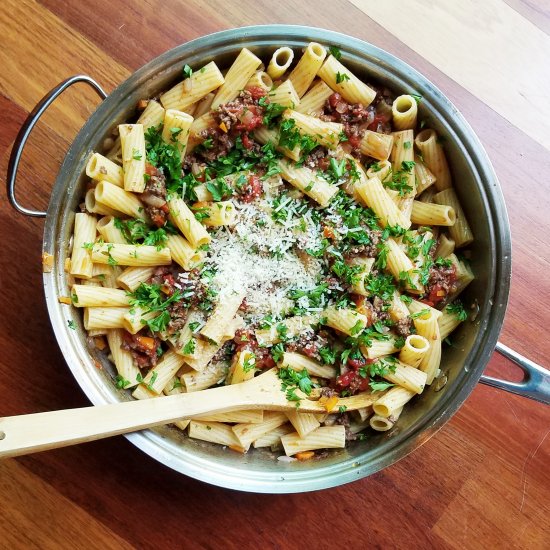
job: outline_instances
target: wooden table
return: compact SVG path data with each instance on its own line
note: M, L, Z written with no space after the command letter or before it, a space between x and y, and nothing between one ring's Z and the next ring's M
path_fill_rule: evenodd
M283 496L242 494L206 485L168 470L120 438L0 462L0 546L12 548L239 548L248 547L299 548L417 548L542 548L549 545L550 408L479 385L455 417L432 439L412 455L384 471L350 485L318 493ZM501 0L456 2L351 0L285 2L172 0L122 1L4 0L0 14L0 168L4 177L11 143L29 111L44 93L69 75L84 72L96 78L109 91L138 67L166 50L195 37L226 28L273 22L315 25L357 36L396 54L435 82L463 113L482 140L497 171L507 202L513 231L514 269L510 305L501 340L539 363L548 365L545 327L550 321L549 242L550 106L550 10L544 0ZM40 258L43 222L22 217L11 210L2 189L0 219L3 248L0 274L2 303L0 342L4 350L0 383L1 415L83 406L89 403L67 369L50 328L42 291ZM31 207L46 207L51 183L72 136L98 103L92 92L79 88L64 95L39 125L24 156L19 195ZM504 359L494 356L488 373L505 374L512 370Z

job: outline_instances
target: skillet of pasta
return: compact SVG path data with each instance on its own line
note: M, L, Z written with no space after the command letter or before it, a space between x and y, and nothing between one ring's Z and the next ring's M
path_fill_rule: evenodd
M281 46L265 64L245 47L224 74L213 60L202 67L183 66L182 80L159 96L140 100L133 120L118 126L105 143L105 151L92 154L85 169L90 182L75 223L69 271L73 281L71 303L81 309L91 345L107 352L118 374L113 382L138 400L244 382L267 369L276 368L287 399L296 404L296 412L240 410L175 423L191 437L246 452L252 447L282 448L288 457L308 459L395 426L404 407L439 379L442 345L467 315L458 297L473 278L464 250L474 239L454 189L442 139L417 116L420 97L405 89L402 95L361 79L346 67L344 52L312 42L302 53ZM365 395L374 404L351 411L339 405L341 398ZM300 401L315 397L324 405L325 414L300 413Z

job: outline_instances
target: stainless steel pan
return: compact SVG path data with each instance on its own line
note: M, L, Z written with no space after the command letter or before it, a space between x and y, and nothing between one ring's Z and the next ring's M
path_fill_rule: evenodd
M26 215L46 218L43 251L54 256L53 270L44 274L45 296L54 332L71 372L94 405L132 399L124 392L116 389L112 381L113 370L106 358L89 351L79 313L72 307L60 304L57 297L70 295L63 267L77 207L84 194L84 167L90 153L98 149L113 127L129 117L139 99L153 96L179 79L183 63L199 67L214 58L221 66L228 65L242 47L247 46L264 59L281 44L300 49L311 40L340 47L346 64L357 73L400 92L421 94L420 118L426 118L439 133L447 137L446 149L460 198L476 237L472 250L472 266L477 277L466 292L465 303L478 303L479 311L475 319L462 325L453 337L453 345L445 350L442 368L449 382L438 392L434 384L403 413L396 428L390 432L374 434L366 440L314 462L281 463L272 455L255 451L243 456L188 438L168 427L127 435L128 439L146 453L168 466L185 474L216 485L248 491L278 493L308 491L339 485L371 474L395 462L426 441L455 413L479 381L483 383L544 402L550 403L550 377L547 371L497 341L505 313L511 277L511 247L509 223L500 186L486 153L472 129L448 99L428 80L402 61L370 44L335 32L299 26L269 25L224 31L192 41L165 53L136 72L107 97L99 85L88 76L71 77L50 92L33 111L18 136L11 155L7 182L9 199L15 209ZM65 89L76 82L87 82L105 99L80 131L65 158L56 180L47 213L31 210L20 205L15 196L15 180L22 149L35 123L51 102ZM520 384L488 377L482 374L495 349L519 365L526 375ZM76 323L78 331L67 329L70 319ZM95 359L103 364L104 370L96 368Z

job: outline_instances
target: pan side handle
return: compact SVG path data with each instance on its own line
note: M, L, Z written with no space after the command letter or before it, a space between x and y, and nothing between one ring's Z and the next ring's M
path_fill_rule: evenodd
M75 83L84 82L91 86L98 94L103 99L107 98L107 94L97 82L87 75L75 75L62 82L43 97L29 115L25 122L18 133L11 151L6 178L7 190L8 199L13 208L22 214L33 217L46 217L47 212L34 210L24 207L17 201L15 192L16 184L16 179L19 165L24 148L32 130L42 115L58 96Z
M480 379L481 383L516 394L525 397L550 405L550 371L528 359L500 342L496 344L496 351L512 361L520 367L524 373L524 378L520 383L512 382L488 376L482 375Z

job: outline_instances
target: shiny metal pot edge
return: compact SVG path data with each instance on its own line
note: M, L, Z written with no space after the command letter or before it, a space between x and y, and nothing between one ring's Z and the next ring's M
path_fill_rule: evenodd
M63 354L73 374L88 397L96 405L129 398L98 373L88 350L79 315L73 308L59 304L58 297L69 293L63 265L74 218L75 193L81 183L81 175L90 152L101 144L109 129L123 120L133 108L137 99L149 96L176 79L184 62L191 64L224 55L228 58L242 47L272 51L281 44L299 48L312 40L342 48L346 60L354 66L363 65L373 82L389 80L397 92L413 91L423 96L421 111L437 113L433 121L455 146L475 176L480 207L468 216L484 216L486 238L487 270L483 278L483 292L479 294L480 315L470 329L468 351L450 373L454 379L435 397L430 397L434 404L406 427L388 436L373 436L373 443L358 443L349 451L337 452L322 460L305 463L282 464L271 457L236 457L227 452L225 457L217 451L174 439L169 428L141 432L125 436L134 444L155 459L182 473L219 486L252 492L283 493L310 491L339 485L367 476L392 464L425 442L453 415L474 388L495 348L505 313L511 274L511 247L509 223L502 194L496 176L485 151L471 128L451 102L428 80L402 61L372 45L339 33L300 26L270 25L228 30L194 40L165 53L144 66L118 87L98 108L79 133L66 156L53 189L45 226L43 251L55 256L54 271L44 274L44 289L52 325ZM78 322L80 329L76 332L68 329L67 322L72 319ZM422 395L415 407L421 408Z

